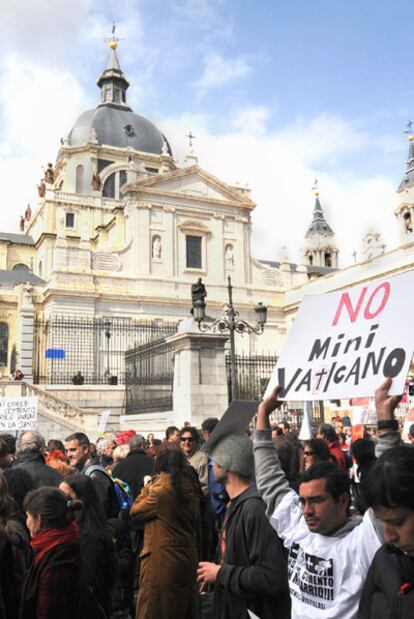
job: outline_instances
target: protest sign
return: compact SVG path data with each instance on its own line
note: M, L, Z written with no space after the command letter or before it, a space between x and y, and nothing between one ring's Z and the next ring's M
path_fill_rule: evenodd
M282 387L279 400L317 400L372 396L376 388L389 376L393 381L389 393L394 395L403 393L414 346L414 336L412 328L412 303L414 296L414 270L382 281L377 281L345 290L306 297L299 308L284 348L270 379L265 396L278 384Z
M101 411L97 419L97 430L98 434L105 432L108 421L111 413L111 409L104 409L106 410L101 410Z
M0 431L3 432L25 430L34 430L37 426L37 421L38 397L0 397Z

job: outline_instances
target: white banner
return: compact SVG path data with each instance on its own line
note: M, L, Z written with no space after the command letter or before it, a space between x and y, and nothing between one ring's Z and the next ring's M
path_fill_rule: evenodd
M281 400L320 400L372 396L376 388L389 376L393 379L390 395L404 393L405 382L414 349L413 311L414 293L414 270L380 282L376 281L365 285L326 294L306 297L298 310L281 355L270 379L265 396L278 384L283 388L279 395Z
M38 397L0 397L0 431L3 432L23 430L35 430L37 426Z

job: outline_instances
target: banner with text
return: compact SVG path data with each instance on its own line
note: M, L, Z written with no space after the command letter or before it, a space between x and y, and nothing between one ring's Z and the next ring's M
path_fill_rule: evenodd
M322 400L372 396L376 388L389 376L393 379L390 395L404 393L405 382L414 349L414 331L412 327L412 319L414 296L414 270L382 281L378 281L336 292L306 297L300 306L279 359L270 379L265 396L278 384L282 387L279 397L283 400Z
M38 397L0 397L0 431L3 432L23 430L32 430L36 429L37 425Z

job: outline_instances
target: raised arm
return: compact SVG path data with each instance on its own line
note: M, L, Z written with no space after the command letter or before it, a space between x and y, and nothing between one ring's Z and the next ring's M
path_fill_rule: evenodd
M277 506L283 498L290 490L288 482L280 464L276 449L271 437L271 431L269 419L269 415L281 405L277 400L277 395L281 387L277 386L270 396L260 403L257 413L257 423L255 435L253 443L254 451L256 483L259 491L266 505L266 513L269 518L272 516Z
M388 392L392 382L392 378L387 378L385 382L375 391L375 400L378 428L378 442L376 448L377 458L388 449L397 446L401 444L401 439L399 431L398 421L395 419L394 412L401 399L402 396L389 396Z

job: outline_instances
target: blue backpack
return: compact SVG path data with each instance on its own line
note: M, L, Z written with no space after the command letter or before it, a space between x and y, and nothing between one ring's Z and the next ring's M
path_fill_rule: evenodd
M97 471L103 474L111 480L113 488L114 504L115 510L116 512L129 511L133 503L132 495L128 484L117 478L113 478L101 465L91 465L85 470L85 475L89 477L93 472Z

